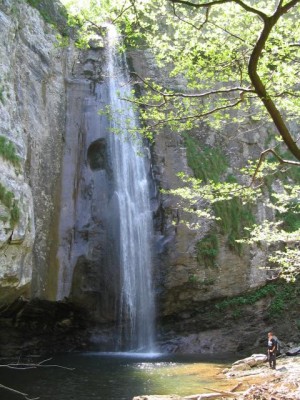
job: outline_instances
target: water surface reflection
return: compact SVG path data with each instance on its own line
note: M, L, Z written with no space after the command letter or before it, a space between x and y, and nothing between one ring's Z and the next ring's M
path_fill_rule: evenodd
M42 400L131 400L135 395L152 394L170 394L174 393L182 395L205 392L205 387L223 388L228 387L228 382L218 374L228 364L229 360L218 360L208 357L192 355L186 356L134 353L88 353L84 354L72 354L56 356L49 363L75 368L71 371L59 368L46 367L28 370L17 371L4 369L0 370L0 383L10 386L20 391L30 394L30 397L38 397ZM4 391L0 389L0 398L4 400L18 400L20 396Z

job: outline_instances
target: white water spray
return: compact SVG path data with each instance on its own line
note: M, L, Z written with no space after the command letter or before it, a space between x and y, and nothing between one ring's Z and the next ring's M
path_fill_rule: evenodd
M130 132L133 131L138 122L131 103L120 99L130 97L131 88L129 84L128 69L125 60L116 52L116 45L118 41L118 36L115 28L110 26L108 30L108 59L107 63L111 118L111 129L120 133L110 133L109 145L114 181L114 203L119 220L118 239L119 245L120 283L120 343L123 350L134 350L150 352L154 350L154 296L152 284L152 249L153 225L150 205L148 176L149 172L149 161L147 156L138 154L139 149L136 140L132 139Z

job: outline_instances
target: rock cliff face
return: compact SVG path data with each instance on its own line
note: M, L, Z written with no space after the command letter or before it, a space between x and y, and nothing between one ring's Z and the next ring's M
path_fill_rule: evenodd
M161 209L157 216L157 225L163 236L161 240L167 253L165 265L159 269L163 272L162 284L166 293L164 300L163 312L166 316L187 306L185 304L226 296L233 296L265 283L267 274L256 267L265 260L261 249L244 247L243 251L237 252L228 245L228 234L224 233L208 220L201 220L201 228L197 230L189 230L182 221L192 219L178 207L176 198L163 194L160 198ZM223 155L228 161L227 170L231 173L243 167L248 159L258 157L264 148L264 144L269 135L268 126L260 129L253 124L251 135L247 133L232 134L232 130L236 129L235 125L223 128L221 138L218 132L203 124L200 129L192 133L197 140L193 143L203 149L211 147L216 163L222 163ZM177 134L165 131L156 137L152 150L154 166L154 173L159 187L166 190L175 188L183 184L177 176L178 171L193 175L193 171L188 166L186 145L183 138ZM151 54L132 50L130 57L133 68L141 77L149 76L160 80L162 84L181 90L184 83L168 80L166 72L157 68ZM213 263L209 264L197 256L197 243L212 232L216 233L218 245L218 252ZM259 221L269 211L262 205L258 205L252 211Z
M96 43L87 51L82 52L71 46L64 48L57 46L56 31L46 23L38 11L24 1L4 0L0 5L0 218L0 306L11 302L21 295L50 300L62 300L67 297L90 313L94 322L100 326L95 342L109 345L112 335L119 289L118 267L113 256L118 244L114 243L107 205L111 194L111 164L106 143L108 132L106 117L98 115L98 109L107 104L108 91L103 82L105 52L101 43ZM233 351L248 340L243 331L234 332L234 315L227 321L218 314L218 320L210 317L211 310L209 303L221 298L238 295L263 285L267 278L266 272L256 268L264 262L264 249L244 248L240 254L228 245L228 235L209 221L202 221L202 229L191 232L182 221L188 217L178 208L176 199L165 194L160 194L152 184L152 202L155 230L155 244L154 267L159 332L162 348L172 351L190 351L213 352L225 333L232 336L226 349ZM167 130L157 137L151 149L153 177L157 188L172 189L182 184L176 174L180 172L193 173L188 166L186 144L180 136ZM249 156L258 156L269 133L268 127L257 129L255 125L251 134L232 138L233 126L223 133L227 139L220 142L216 133L205 125L193 135L205 146L221 147L228 160L227 171L239 168ZM128 56L132 67L141 76L162 76L148 52L132 51ZM250 329L254 338L266 312L267 302L261 301L257 310L246 310L252 322L243 321ZM199 244L209 236L218 242L218 251L211 263L198 255ZM268 211L260 204L253 212L259 220ZM72 306L68 312L59 318L72 320Z
M84 305L95 320L102 322L114 321L116 316L115 310L118 287L118 271L113 255L117 246L113 239L112 230L112 218L108 207L112 192L112 176L111 161L107 147L108 124L107 117L99 114L99 110L104 108L109 103L108 96L108 86L103 82L105 63L105 52L102 44L95 41L89 50L78 52L75 65L67 81L67 100L66 137L63 158L61 184L61 197L60 214L58 228L58 242L57 253L52 254L52 267L57 266L53 282L57 282L57 287L54 293L54 299L61 300L65 297L69 297L75 302Z
M11 192L14 197L19 216L13 223L8 217L0 220L0 299L5 302L9 298L14 298L21 293L29 294L33 270L33 295L43 296L45 288L47 266L54 237L61 165L61 157L64 138L65 120L65 78L67 67L67 50L57 47L56 32L46 23L37 10L31 7L24 1L16 1L5 0L0 3L0 90L1 94L0 109L0 136L15 148L19 160L17 165L11 162L8 152L4 149L1 153L1 172L0 181L6 192ZM1 205L1 213L10 213L9 207Z
M266 249L262 248L245 246L241 249L233 248L229 241L229 233L210 220L201 220L201 229L190 230L183 221L195 222L191 216L186 214L177 204L178 199L162 193L159 197L159 207L155 216L157 240L156 277L159 330L159 335L163 348L171 351L194 352L215 352L225 334L232 338L226 342L227 351L234 351L246 341L259 335L259 330L268 329L265 323L268 300L262 301L255 313L251 308L247 311L252 324L241 322L251 333L247 333L243 330L235 331L236 322L217 313L214 318L214 308L207 307L209 303L214 304L217 300L247 293L266 284L269 277L267 270L258 268L266 264ZM272 132L269 125L259 126L249 120L247 132L234 132L237 128L234 124L223 128L221 133L204 124L198 130L191 133L195 140L192 144L204 149L210 148L216 163L221 163L224 156L227 160L226 171L231 175L235 174L234 179L240 180L238 170L244 166L249 158L258 158ZM188 166L188 151L185 140L177 134L166 131L156 136L152 150L154 174L158 187L166 190L176 188L182 184L176 173L181 172L193 175L193 171ZM170 80L166 71L158 69L150 53L136 50L129 53L130 64L140 77L151 77L159 80L162 85L181 91L185 82ZM251 216L258 221L266 217L273 218L274 214L261 203L251 209ZM201 255L201 245L207 238L215 244L213 257L209 258ZM235 218L236 208L230 218ZM170 345L164 346L169 339Z

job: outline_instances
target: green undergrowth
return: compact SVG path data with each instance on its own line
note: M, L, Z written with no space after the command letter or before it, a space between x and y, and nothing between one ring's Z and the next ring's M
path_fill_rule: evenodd
M20 211L18 206L18 202L15 198L14 194L10 191L8 191L0 182L0 201L9 211L9 217L5 215L0 216L0 218L5 224L9 220L11 228L12 228L19 222L20 216Z
M221 201L214 204L213 207L214 212L218 220L217 222L220 228L222 234L227 235L227 243L230 249L241 255L243 250L243 244L235 241L243 237L247 237L247 232L244 231L244 227L252 226L255 222L255 219L250 206L248 205L243 205L239 198L234 198L229 201Z
M219 243L218 238L216 234L209 234L202 239L197 242L196 247L196 255L199 266L203 264L207 267L216 267L216 261L219 251Z
M288 210L287 212L283 213L279 213L279 212L276 214L277 218L283 221L283 228L288 232L293 232L299 229L300 229L300 209L299 204L295 204L295 207Z
M277 172L265 177L266 181L266 183L273 183L274 180L279 178L286 183L289 178L295 182L296 182L300 183L300 170L299 166L295 166L286 164L282 164L280 169L279 167ZM277 154L283 159L293 161L299 161L289 152L285 152L278 150L277 149ZM268 157L268 162L273 163L278 163L278 159L274 156L272 155Z
M290 207L288 211L284 213L277 213L276 217L283 221L283 228L289 232L297 231L295 230L300 229L300 207L299 202L291 202ZM284 184L292 182L300 186L300 166L289 166L291 165L285 167L285 172L280 172L280 177ZM282 156L285 159L290 159L293 157L288 153L283 153ZM295 161L295 158L292 159Z
M271 175L264 177L264 182L270 194L271 199L273 191L272 186L275 180L279 180L285 185L293 183L299 185L300 183L300 167L284 164L277 171ZM276 211L276 218L281 221L283 221L283 227L287 232L292 232L300 228L300 207L298 202L291 201L289 209L285 212L281 213ZM290 153L286 152L282 152L278 151L278 154L284 159L288 160L297 161ZM278 161L274 156L268 157L268 162L277 163Z
M188 135L184 135L184 142L186 147L187 159L189 167L192 169L194 174L196 178L201 180L206 183L207 183L211 180L215 182L218 182L223 174L227 171L228 163L226 158L221 149L217 147L213 148L205 146L201 147L197 140Z
M0 156L4 159L12 163L15 167L19 167L20 165L20 159L16 152L16 149L14 144L5 137L4 136L0 136Z
M189 135L185 135L184 138L186 149L188 165L193 171L195 177L207 184L211 181L216 182L224 181L229 182L237 182L236 177L231 174L227 174L229 164L225 155L219 147L213 148L200 145L199 141ZM250 206L242 204L241 200L237 197L230 200L216 202L212 206L221 233L227 237L227 243L230 248L240 255L243 249L243 244L235 242L242 237L247 237L247 234L244 230L245 227L250 226L256 222ZM210 263L214 264L218 248L218 242L214 239L203 243L204 247L204 252L206 247L209 254L206 255L206 262L207 264L210 256ZM197 260L199 252L201 253L202 244L200 242L197 246ZM214 249L210 247L213 242L216 246Z
M214 305L217 310L222 312L230 310L234 316L242 316L244 306L254 305L260 300L269 297L271 301L268 310L269 318L276 320L278 318L292 305L298 304L300 292L299 282L295 283L288 283L284 281L280 281L277 283L267 284L267 285L256 290L243 295L230 298L220 301Z

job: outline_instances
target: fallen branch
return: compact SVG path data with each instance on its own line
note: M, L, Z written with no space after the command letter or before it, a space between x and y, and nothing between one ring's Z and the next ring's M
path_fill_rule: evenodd
M42 360L41 362L37 363L16 363L4 364L0 365L0 368L7 368L12 369L23 370L39 368L48 368L50 367L55 368L59 368L67 370L72 371L75 369L73 368L65 367L60 365L52 364L43 364L46 362L52 360L52 358L48 358L50 359Z
M184 397L185 400L195 400L216 399L220 398L229 397L235 397L243 394L243 392L239 392L221 391L215 391L217 393L209 393L197 394L189 396ZM212 389L207 389L213 391L215 390Z
M27 400L37 400L40 398L38 397L34 397L36 398L29 397L29 395L25 393L18 391L10 387L0 384L0 388L2 388L13 393L18 394L22 396Z
M241 382L237 383L231 390L230 388L230 392L235 392L235 390L241 387L243 383Z
M204 387L205 390L208 390L212 392L218 393L219 395L234 396L238 394L240 394L243 392L233 392L232 390L228 391L222 390L218 390L210 388L206 388Z
M0 365L0 368L7 368L17 370L22 370L51 367L54 368L60 368L72 371L75 369L71 368L53 364L45 364L45 362L52 360L52 358L48 358L48 359L43 360L38 363L18 363L4 364ZM26 393L24 393L10 387L0 384L0 388L1 388L24 397L27 400L37 400L41 397L34 397L36 398L31 397Z

